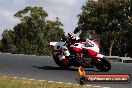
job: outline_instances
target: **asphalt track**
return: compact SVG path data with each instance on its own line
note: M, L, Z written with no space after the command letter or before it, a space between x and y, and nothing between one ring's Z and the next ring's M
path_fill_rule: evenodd
M21 77L19 78L28 78L42 80L55 81L57 82L76 83L76 76L78 75L78 71L77 68L73 67L72 67L68 70L63 70L58 67L54 62L52 58L47 56L30 56L20 55L4 54L0 54L0 76ZM96 69L91 68L87 69L86 73L89 74L130 74L132 78L132 64L128 63L119 63L115 62L117 63L112 63L112 70L108 72L101 72ZM128 83L130 84L90 84L90 85L107 86L111 87L112 88L132 88L132 82Z

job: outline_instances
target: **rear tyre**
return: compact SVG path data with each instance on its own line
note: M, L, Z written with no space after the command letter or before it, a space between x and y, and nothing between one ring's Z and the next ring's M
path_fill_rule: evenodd
M53 58L55 62L58 66L60 66L61 69L67 69L71 66L70 63L66 64L65 64L61 62L58 56L58 54L56 55L53 54Z
M111 63L107 60L105 58L101 58L100 61L95 63L95 67L99 70L101 71L108 72L110 69L111 71Z

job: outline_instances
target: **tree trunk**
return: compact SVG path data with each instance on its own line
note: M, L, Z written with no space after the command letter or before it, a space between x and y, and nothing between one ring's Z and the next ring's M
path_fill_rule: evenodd
M115 37L112 41L112 42L109 49L109 56L113 55L112 54L112 51L114 43L116 39Z
M110 46L109 51L109 56L113 55L112 54L112 51L115 40L120 36L121 32L120 30L118 33L117 31L117 35L113 40Z

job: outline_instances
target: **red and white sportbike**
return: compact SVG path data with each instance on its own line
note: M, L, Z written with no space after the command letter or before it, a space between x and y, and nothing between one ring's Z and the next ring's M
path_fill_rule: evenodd
M104 59L104 55L100 54L100 50L98 44L95 42L91 40L88 39L84 42L82 42L80 41L72 45L68 48L66 48L66 42L61 41L57 42L50 42L50 46L54 47L53 48L53 58L56 64L60 66L62 68L69 68L71 66L77 66L77 67L81 66L87 68L89 68L91 66L96 67L98 70L106 72L110 70L111 68L111 64L105 57ZM63 57L67 58L68 62L67 64L62 63L61 61ZM70 59L65 56L67 56L65 52L68 51L69 51L70 55L71 56L73 56Z

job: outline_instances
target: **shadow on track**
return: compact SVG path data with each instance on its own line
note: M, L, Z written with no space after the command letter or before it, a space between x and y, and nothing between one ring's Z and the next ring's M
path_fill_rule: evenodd
M72 68L72 67L67 69L63 69L59 67L49 66L39 66L41 67L37 66L31 66L37 68L38 69L51 70L65 70L74 71L78 71L78 68ZM94 72L101 72L101 71L93 69L88 69L90 68L86 69L85 71Z
M77 71L79 69L73 68L63 69L59 67L49 66L40 66L42 67L36 66L31 66L39 69L50 70L66 70L73 71Z

